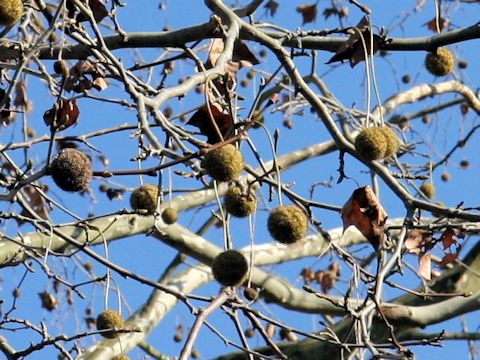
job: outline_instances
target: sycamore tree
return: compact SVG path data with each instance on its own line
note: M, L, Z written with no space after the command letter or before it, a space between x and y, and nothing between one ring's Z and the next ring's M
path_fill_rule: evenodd
M0 1L0 133L0 236L1 287L0 350L4 359L137 359L141 358L296 359L403 359L477 355L480 263L478 184L475 177L480 161L476 141L480 108L476 46L480 37L478 0L395 1L337 0L310 3L274 0L232 1L4 0Z

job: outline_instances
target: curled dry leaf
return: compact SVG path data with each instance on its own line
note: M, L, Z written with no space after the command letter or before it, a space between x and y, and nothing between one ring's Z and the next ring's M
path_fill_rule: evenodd
M327 62L327 64L338 61L349 60L351 67L353 67L366 58L365 49L369 55L373 55L381 46L389 42L389 41L384 34L378 35L371 33L371 27L367 17L363 17L362 19L355 27L351 28L351 35L336 52L334 56Z
M438 20L438 31L437 30L437 18L435 17L432 19L424 24L430 30L434 32L439 32L448 27L449 23L449 20L442 17L439 17Z
M188 124L198 127L201 133L207 137L207 143L213 144L222 141L218 133L219 130L224 140L229 138L234 134L233 129L234 124L233 119L228 111L222 109L220 104L212 103L210 106L210 112L207 104L205 104L198 109L192 116L188 122ZM212 120L215 120L216 127L213 123Z
M438 265L442 268L445 268L446 266L455 262L458 256L458 254L452 253L448 253L446 254L445 254L441 261Z
M424 249L430 249L434 245L432 242L432 234L426 231L415 229L409 232L405 240L405 247L408 253L418 254Z
M104 18L108 15L108 12L102 1L103 0L80 0L85 4L89 6L92 12L95 22L98 23ZM68 16L71 18L75 18L75 14L77 10L72 0L67 0L66 5L68 12ZM88 20L88 18L84 13L79 13L76 17L77 22L83 22Z
M418 271L421 277L428 281L431 280L431 271L432 273L431 264L431 253L429 252L423 252L419 254L419 267Z
M24 186L23 190L26 200L32 210L43 219L47 220L50 210L46 204L43 198L39 192L35 187L31 186ZM29 213L26 209L22 209L21 215L29 217ZM45 192L49 191L46 185L39 185Z
M68 100L59 99L54 105L53 107L45 112L43 117L45 124L53 129L59 130L63 130L68 128L76 124L78 120L79 114L79 109L76 103L76 99Z
M269 0L265 5L264 7L267 9L269 16L274 17L276 13L279 6L279 3L273 0Z
M444 249L450 248L452 245L456 245L457 243L456 239L453 237L457 234L455 234L455 230L451 228L447 228L442 235L441 239Z
M259 64L260 62L253 52L249 49L247 45L242 41L237 39L235 42L233 51L232 60L228 62L227 69L228 74L233 78L236 78L236 75L239 69L245 67L250 67ZM209 68L213 67L215 65L218 58L224 51L224 42L222 38L212 39L211 43L210 50L206 67Z
M317 4L315 3L313 4L307 4L301 5L296 8L296 11L301 14L303 18L303 22L302 25L304 25L308 23L316 21L317 13Z
M350 226L353 225L360 231L373 246L377 251L383 242L384 232L384 226L388 216L370 186L366 186L355 190L350 198L343 207L341 213L344 231Z
M58 307L58 301L55 296L45 291L46 292L43 292L38 294L40 298L42 308L43 308L49 311L52 311Z
M33 103L29 100L28 101L25 81L20 81L16 84L15 89L15 96L14 105L17 107L23 107L26 113L30 113L33 107Z
M7 98L4 106L3 110L0 111L0 125L2 125L6 126L12 123L13 118L9 109L10 107L10 98ZM0 89L0 102L3 102L6 96L6 91L2 89Z

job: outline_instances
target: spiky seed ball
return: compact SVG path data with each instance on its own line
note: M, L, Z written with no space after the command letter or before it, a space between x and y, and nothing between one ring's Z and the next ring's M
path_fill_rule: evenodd
M432 74L436 76L442 76L449 75L453 71L455 64L455 60L453 54L447 49L442 47L438 47L435 52L429 52L426 57L425 62L425 66L428 71Z
M441 180L445 182L447 182L451 180L451 176L449 172L446 171L441 174Z
M366 128L361 131L358 135L355 140L355 147L359 154L365 158L369 160L377 160L385 157L386 152L387 148L387 141L386 137L384 133L381 129L377 128Z
M148 215L154 214L157 206L157 202L158 196L159 191L157 186L151 184L147 184L138 188L133 191L130 197L130 201L131 207L135 210L146 210Z
M63 148L52 162L49 169L51 175L55 183L63 190L71 192L77 192L86 190L92 178L92 171L90 159L81 151L73 148Z
M399 142L398 138L396 134L391 128L387 127L382 127L380 128L379 128L383 133L385 136L387 145L384 157L388 157L394 155L397 151L399 146Z
M164 210L161 215L163 221L168 225L175 223L177 221L178 215L177 210L169 207Z
M249 193L243 193L242 188L236 185L229 188L226 193L224 199L224 203L226 211L232 215L241 218L245 217L254 213L257 207L257 201L256 196L253 192L247 191Z
M272 237L276 240L282 243L291 244L304 237L307 231L308 224L307 217L301 209L295 206L279 206L270 213L268 220L268 229Z
M119 329L124 327L124 323L123 319L119 313L115 311L109 309L102 312L97 316L96 320L96 324L97 330L115 329ZM106 338L112 339L118 337L119 333L112 331L108 332L101 333Z
M2 0L0 3L0 25L7 26L11 26L20 20L24 12L24 9L22 0Z
M426 182L425 184L424 182L420 188L420 191L428 198L430 199L434 197L436 191L435 187L432 183Z
M228 144L205 154L202 165L208 174L217 181L229 181L238 178L244 166L242 154L233 144Z
M215 258L212 264L212 272L215 279L223 286L235 286L243 283L246 279L249 267L247 260L243 254L235 250L226 250L215 257Z
M129 359L131 358L126 355L122 354L120 355L115 356L110 360L131 360Z

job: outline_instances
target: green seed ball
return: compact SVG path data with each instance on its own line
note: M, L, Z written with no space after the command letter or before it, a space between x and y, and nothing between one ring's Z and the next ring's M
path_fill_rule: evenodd
M63 148L52 162L49 168L50 173L54 181L62 190L72 192L86 191L92 178L92 171L90 159L82 151L72 148Z
M147 210L148 215L154 214L157 207L157 202L159 191L158 187L154 185L150 184L146 184L134 190L131 195L130 200L131 207L135 210Z
M109 309L102 312L97 316L96 320L96 324L97 330L115 329L119 329L124 327L124 323L123 319L119 313L115 311ZM118 337L119 333L113 331L109 332L105 332L101 334L106 338L112 339Z
M395 131L388 127L380 127L382 128L378 128L384 133L386 140L386 145L385 157L389 157L393 155L397 152L399 145L399 141Z
M168 225L170 225L176 222L178 217L178 213L176 209L172 208L167 208L162 212L161 216L163 221Z
M24 8L22 0L2 0L0 3L0 25L7 26L11 26L20 20L24 12Z
M427 54L425 61L425 66L428 71L432 74L436 76L443 76L451 74L454 68L455 64L455 59L452 53L446 48L441 47L437 48L436 52L431 52Z
M358 153L362 156L368 160L377 160L385 157L387 149L387 140L385 135L383 131L379 128L366 128L361 131L358 135L355 140L355 147Z
M224 203L226 211L232 215L236 217L242 218L252 214L256 211L257 205L257 201L256 196L253 192L243 193L241 187L237 186L231 186L227 191L224 198Z
M202 165L208 174L214 179L218 181L229 181L238 178L242 171L244 166L242 154L233 144L228 144L205 154Z
M426 182L425 184L424 182L420 188L420 191L429 199L433 198L433 195L434 197L436 191L435 187L432 183Z
M295 206L279 206L270 213L268 220L268 229L272 237L276 240L282 243L289 244L296 242L306 235L308 227L308 219L302 210Z
M212 264L212 272L215 279L223 286L235 286L245 282L249 268L247 260L243 254L235 250L227 250L216 256Z

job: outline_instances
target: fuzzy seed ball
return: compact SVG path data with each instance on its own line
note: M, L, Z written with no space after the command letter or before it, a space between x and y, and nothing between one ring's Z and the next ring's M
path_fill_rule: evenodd
M22 0L2 0L0 3L0 25L7 26L11 26L20 20L24 12L24 8Z
M382 127L381 126L380 131L382 131L385 136L386 140L386 149L384 157L389 157L393 155L397 152L399 146L399 142L398 138L396 134L391 128L387 127Z
M215 279L223 286L235 286L243 283L246 279L249 267L247 260L243 254L235 250L227 250L216 256L212 264L212 272Z
M62 190L72 192L86 191L92 178L92 171L90 159L81 151L73 148L63 148L60 152L52 162L51 162L49 170L52 177L57 186L59 186Z
M435 187L432 183L426 182L425 184L424 182L420 188L420 191L428 198L430 199L434 197L436 191Z
M168 225L170 225L176 222L178 217L178 214L176 209L172 208L167 208L162 212L161 216L163 221Z
M131 207L135 210L147 210L147 214L154 214L157 206L158 192L158 187L154 185L150 184L146 184L134 190L131 195L130 200Z
M256 195L252 192L243 193L241 187L237 186L231 186L227 191L224 198L224 205L227 212L236 217L242 218L254 213L257 207L257 202Z
M243 169L243 158L240 151L232 144L228 144L205 154L202 165L208 174L217 181L228 181L237 179Z
M115 329L119 329L124 326L124 322L120 314L117 312L109 309L109 310L104 311L99 314L96 319L96 324L97 330ZM109 332L101 333L106 338L112 339L118 337L119 334L113 331Z
M302 210L295 206L279 206L270 213L268 220L268 229L272 237L279 242L287 244L291 244L304 237L307 231L308 225L307 217Z
M453 71L455 64L455 60L453 55L447 48L440 47L435 52L431 52L427 54L425 61L425 66L428 71L432 74L436 76L442 76L449 75Z
M130 360L130 356L129 358L127 355L121 354L123 355L118 355L113 357L111 360Z
M383 131L379 128L366 128L361 131L358 135L355 140L355 147L359 154L365 158L369 160L377 160L385 157L387 149L387 140L385 135Z

